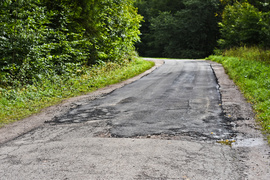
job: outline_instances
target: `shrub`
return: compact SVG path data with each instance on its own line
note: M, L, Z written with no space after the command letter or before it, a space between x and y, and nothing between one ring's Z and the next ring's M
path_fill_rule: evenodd
M262 12L252 5L246 2L241 3L237 2L232 5L228 5L226 6L222 16L222 22L218 24L220 25L221 38L219 41L219 45L223 48L228 48L241 46L245 45L249 46L256 45L261 45L264 47L270 47L269 41L270 39L270 23L269 25L270 13L268 12Z

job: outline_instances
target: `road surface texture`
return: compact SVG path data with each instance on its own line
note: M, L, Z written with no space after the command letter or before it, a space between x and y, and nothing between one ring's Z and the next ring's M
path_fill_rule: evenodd
M225 73L223 67L219 64L208 61L198 60L165 60L163 66L160 60L155 60L160 67L148 74L137 77L138 81L133 81L103 89L94 93L69 100L47 109L40 113L15 124L0 129L0 179L14 180L35 179L56 179L63 180L72 179L145 180L242 180L270 180L270 149L254 121L251 106L246 102L237 88Z

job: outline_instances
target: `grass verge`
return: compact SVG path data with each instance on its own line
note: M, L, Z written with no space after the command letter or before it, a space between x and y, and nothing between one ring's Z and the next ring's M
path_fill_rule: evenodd
M224 50L223 55L231 57L236 57L241 58L246 60L257 61L258 61L270 64L270 51L268 50L264 50L260 48L256 47L248 47L244 46L244 47L233 48L225 51Z
M71 77L51 77L51 79L43 79L41 82L35 83L32 85L28 85L14 89L15 88L5 88L7 89L0 88L0 127L13 122L17 121L30 115L38 112L44 108L58 103L65 99L88 93L100 88L104 87L108 85L114 84L135 76L149 69L154 66L154 62L146 61L139 59L134 60L134 61L121 65L114 63L108 63L100 64L85 70L83 74L79 75L75 75Z
M261 125L263 130L266 134L268 138L268 142L270 143L270 67L269 60L252 60L252 57L247 58L249 59L239 57L219 56L212 55L207 58L208 59L222 64L231 79L233 79L236 84L240 89L243 93L247 100L251 103L256 114L256 119Z

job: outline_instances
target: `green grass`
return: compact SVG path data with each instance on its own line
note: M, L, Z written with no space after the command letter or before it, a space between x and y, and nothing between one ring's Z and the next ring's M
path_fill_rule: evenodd
M146 61L139 59L134 60L134 61L121 65L114 63L106 63L94 66L94 67L82 70L85 72L81 75L75 75L71 77L67 78L63 77L51 77L51 79L43 79L42 82L36 83L33 85L26 85L26 86L14 89L10 87L5 89L0 88L0 127L10 123L14 122L38 112L44 108L58 103L65 99L88 93L111 84L114 84L135 76L151 68L154 64L154 62Z
M261 52L257 51L257 54L254 50L254 48L251 49L245 48L245 52L243 49L239 48L239 52L235 49L225 52L225 56L217 56L213 55L207 58L207 59L215 61L222 64L230 77L235 82L249 102L253 105L254 112L256 113L256 117L257 121L261 124L263 131L267 134L268 138L268 142L270 143L270 63L269 59L265 59L266 56L262 59L257 58L260 56ZM269 52L263 52L266 54Z
M231 57L236 57L241 58L246 60L257 61L258 61L270 64L270 51L268 50L264 50L257 47L249 47L243 46L245 47L234 48L227 50L223 52L223 55Z

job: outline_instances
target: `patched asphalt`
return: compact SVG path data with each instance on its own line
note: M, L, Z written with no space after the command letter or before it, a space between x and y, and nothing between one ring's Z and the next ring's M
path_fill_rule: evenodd
M231 139L233 135L230 124L225 118L222 112L221 99L219 92L219 87L210 65L204 61L197 61L184 60L180 61L166 61L165 65L156 71L136 82L130 84L107 95L96 100L79 104L64 115L54 119L54 123L77 123L89 121L104 120L111 120L111 128L110 132L112 137L124 137L129 138L139 136L156 135L161 134L191 136L196 138L213 139Z
M141 79L92 99L83 98L71 103L66 110L48 120L42 125L5 143L0 146L0 179L42 179L145 179L149 180L164 179L253 179L270 179L270 154L269 147L255 125L251 108L242 97L238 90L225 74L219 64L201 60L165 60L165 64Z

